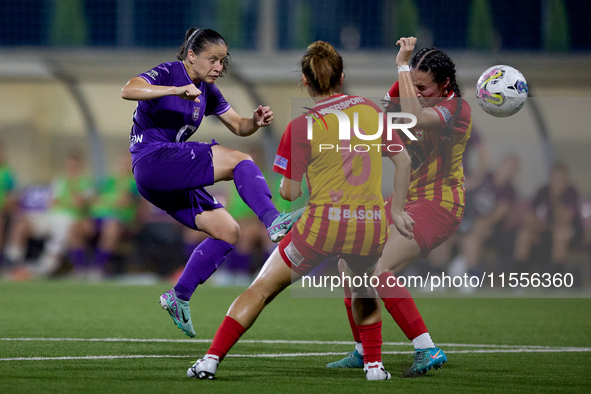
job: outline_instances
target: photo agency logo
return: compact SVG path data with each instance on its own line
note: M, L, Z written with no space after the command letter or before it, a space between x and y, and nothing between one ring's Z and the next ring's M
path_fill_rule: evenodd
M366 130L359 127L360 123L365 123L360 117L359 112L353 112L353 124L351 128L350 115L342 111L353 105L362 103L366 100L360 97L356 97L339 104L339 109L336 105L318 110L304 106L307 123L307 139L312 141L313 137L314 122L320 126L320 130L328 132L329 126L325 119L326 115L332 114L336 116L338 121L338 129L339 141L345 143L339 145L323 143L318 145L319 152L330 150L356 152L360 153L367 152L371 149L375 149L379 152L386 150L389 152L399 152L403 150L403 145L391 143L394 130L401 130L411 141L417 141L417 137L409 130L417 124L417 120L416 116L410 113L400 112L387 112L384 117L384 112L376 111L378 128L374 134L366 134ZM352 134L359 140L369 142L351 144ZM386 143L383 142L382 136L386 129ZM378 139L383 143L374 143ZM374 124L373 120L369 119L368 121ZM406 120L406 123L399 123Z

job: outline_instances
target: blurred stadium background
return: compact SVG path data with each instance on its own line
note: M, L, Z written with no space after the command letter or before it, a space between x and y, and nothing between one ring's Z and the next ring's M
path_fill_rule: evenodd
M98 179L106 173L119 153L128 149L128 137L135 103L122 100L119 92L128 79L162 62L174 60L187 28L194 26L215 28L229 40L233 61L228 75L217 83L231 105L241 114L249 114L259 103L271 105L277 117L273 125L245 140L231 135L217 119L206 119L194 139L205 140L214 138L222 144L239 149L255 145L265 148L267 162L273 159L275 145L291 117L291 98L307 96L299 84L298 64L305 46L316 40L328 40L342 53L346 66L345 93L380 99L396 78L395 60L397 37L412 35L419 37L419 47L436 46L448 52L457 65L459 82L466 99L474 98L475 84L482 71L495 64L509 64L523 72L530 86L530 101L520 113L506 120L488 116L471 101L475 121L492 154L491 171L508 152L521 156L521 168L515 185L520 198L527 201L546 182L551 164L556 160L566 163L582 198L581 212L587 220L591 215L591 181L587 172L590 167L591 47L591 2L575 0L459 0L451 2L423 0L224 0L203 2L191 0L1 0L0 5L0 135L8 162L17 174L19 186L48 183L60 169L66 153L75 148L86 152L88 168Z

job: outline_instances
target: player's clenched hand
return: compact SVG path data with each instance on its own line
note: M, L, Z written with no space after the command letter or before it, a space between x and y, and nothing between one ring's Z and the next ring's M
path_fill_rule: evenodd
M397 65L401 66L402 65L408 65L417 41L416 37L402 37L395 43L401 47L397 55L396 60Z
M201 101L197 98L203 93L193 84L183 86L175 88L177 89L176 95L181 98L186 100L193 101L198 103Z
M396 213L392 212L392 217L394 224L401 235L410 240L414 238L414 234L412 232L413 226L415 223L408 213L404 212L400 212Z
M269 106L262 107L264 106L259 105L257 109L254 112L253 120L256 125L260 127L268 126L274 119L273 113Z

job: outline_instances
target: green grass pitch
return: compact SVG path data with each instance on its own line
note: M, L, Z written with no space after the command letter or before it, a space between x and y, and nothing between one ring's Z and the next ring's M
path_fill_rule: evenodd
M434 340L448 353L449 361L442 370L432 371L422 378L404 379L397 377L412 364L411 346L389 315L384 315L384 365L394 375L391 381L367 382L361 370L329 370L324 366L352 349L352 340L342 299L294 299L288 290L271 303L218 369L216 381L202 381L185 377L186 370L208 349L208 344L233 299L244 289L204 286L197 290L190 304L198 341L189 340L173 324L167 313L160 309L156 299L171 285L126 286L113 283L87 284L65 281L23 283L0 282L0 393L65 393L69 392L160 393L218 392L243 393L341 393L422 392L591 392L591 300L570 298L543 299L489 298L469 298L415 299Z

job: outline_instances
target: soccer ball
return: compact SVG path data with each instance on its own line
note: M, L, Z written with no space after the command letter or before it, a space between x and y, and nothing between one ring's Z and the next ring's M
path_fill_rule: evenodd
M523 75L513 67L505 65L496 65L486 70L480 77L477 83L476 90L476 94L480 107L489 114L498 117L508 117L518 112L523 106L528 96L528 85Z

